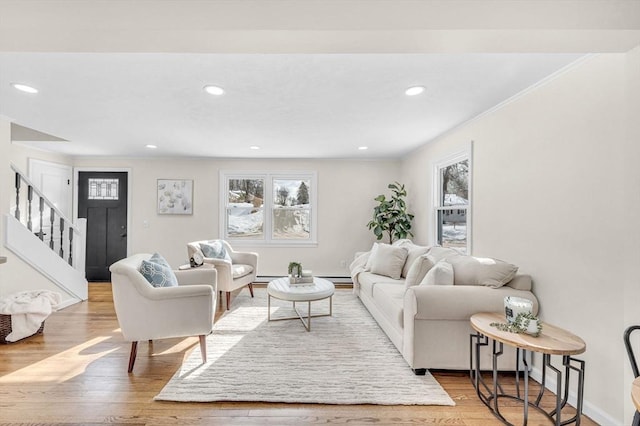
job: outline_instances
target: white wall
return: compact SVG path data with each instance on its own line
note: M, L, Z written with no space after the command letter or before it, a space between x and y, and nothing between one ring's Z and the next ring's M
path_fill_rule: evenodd
M11 143L11 137L10 122L0 116L0 167L0 216L11 213L11 206L15 206L15 191L14 187L15 179L13 172L10 167L11 163L15 164L23 173L27 173L28 158L34 158L71 165L70 157L29 148ZM4 220L2 220L0 235L0 256L7 256L7 263L0 265L0 297L16 292L21 291L44 289L59 292L62 296L62 303L66 304L76 298L62 290L7 249L4 245L5 233Z
M318 247L300 248L270 248L254 246L242 246L243 250L257 251L260 255L258 275L264 276L285 274L289 261L296 260L319 275L338 276L348 276L348 270L339 263L344 260L348 266L355 252L368 249L374 240L373 235L366 227L375 204L374 197L387 191L387 184L399 178L399 161L301 160L287 160L149 159L84 158L76 160L75 165L82 168L97 167L122 167L131 168L130 185L132 192L131 218L132 222L128 233L132 253L157 251L163 254L171 264L176 266L188 262L186 243L193 240L219 238L219 170L307 170L318 171ZM158 178L194 179L194 212L193 216L167 215L158 215L156 211L156 182ZM146 220L149 227L142 226Z
M570 330L583 338L587 345L587 352L581 356L586 362L585 410L600 422L616 424L628 423L633 412L629 398L630 384L622 338L625 324L640 323L640 288L635 271L640 252L638 214L640 210L640 169L636 166L640 158L640 132L638 128L640 60L640 47L626 54L606 54L591 57L555 78L415 152L404 160L405 180L412 189L423 185L423 191L413 190L410 205L418 213L416 220L417 240L426 240L432 221L431 169L434 161L474 140L473 187L473 254L505 259L520 266L520 271L533 275L535 293L540 300L542 319Z

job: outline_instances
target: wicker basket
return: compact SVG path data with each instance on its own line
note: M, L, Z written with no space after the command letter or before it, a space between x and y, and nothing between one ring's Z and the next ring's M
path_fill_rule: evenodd
M0 314L0 343L15 343L6 341L6 338L12 331L11 315ZM44 320L40 327L34 335L38 334L42 334L44 329Z

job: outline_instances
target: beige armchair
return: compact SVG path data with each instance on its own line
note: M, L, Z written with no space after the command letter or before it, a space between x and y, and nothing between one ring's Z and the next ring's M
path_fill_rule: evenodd
M135 254L110 265L113 298L116 314L124 339L132 342L128 370L131 374L135 362L138 341L198 335L203 362L206 362L206 337L212 330L217 292L215 288L217 271L212 268L206 268L174 271L179 286L171 287L153 287L139 271L142 261L151 259L152 254Z
M244 252L234 251L227 241L221 240L202 240L188 243L187 245L189 258L193 258L194 254L198 253L203 259L205 264L209 264L214 265L218 273L217 276L217 289L221 294L226 291L226 309L229 310L231 292L244 286L248 286L252 298L253 296L253 282L255 281L257 273L258 254L251 252ZM216 241L221 241L231 261L219 258L206 257L201 249L200 243L210 244Z

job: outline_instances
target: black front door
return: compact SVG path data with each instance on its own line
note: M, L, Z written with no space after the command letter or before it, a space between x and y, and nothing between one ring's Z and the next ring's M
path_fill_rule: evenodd
M79 172L78 189L78 217L87 219L86 252L86 277L88 281L110 281L109 265L127 256L127 180L128 174L124 172Z

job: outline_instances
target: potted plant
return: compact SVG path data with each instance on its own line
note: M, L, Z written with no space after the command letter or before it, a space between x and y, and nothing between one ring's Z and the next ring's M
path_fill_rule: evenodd
M406 238L413 235L410 231L412 222L414 215L408 213L406 203L404 199L407 194L404 185L397 182L387 185L392 192L391 198L387 199L383 193L374 199L379 203L374 209L372 220L367 224L368 228L373 230L377 240L381 240L386 233L389 239L389 244L398 239Z

